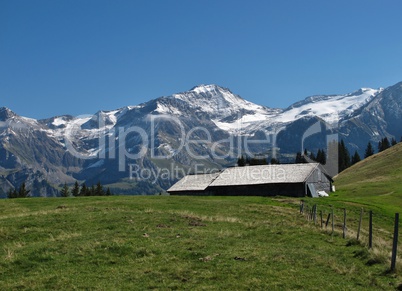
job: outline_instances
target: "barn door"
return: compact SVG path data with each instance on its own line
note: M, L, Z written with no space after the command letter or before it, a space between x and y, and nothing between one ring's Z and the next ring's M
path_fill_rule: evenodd
M315 185L311 183L309 183L307 184L311 197L316 198L318 198L318 196L317 192L315 188Z

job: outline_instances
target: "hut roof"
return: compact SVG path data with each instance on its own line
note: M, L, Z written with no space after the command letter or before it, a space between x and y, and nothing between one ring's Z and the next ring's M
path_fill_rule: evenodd
M206 189L216 177L218 177L219 173L214 173L210 174L202 174L188 175L184 177L166 191L171 192L176 191L174 192L183 191L202 191Z
M318 163L308 163L304 164L291 164L269 165L249 166L228 168L221 173L210 185L211 187L218 186L228 186L251 185L265 184L296 183L301 183L307 180L311 174L319 165Z
M219 173L187 175L180 180L167 190L169 192L194 191L204 191L209 187L230 186L253 185L271 184L292 183L302 183L306 181L317 167L332 181L331 177L327 175L323 167L318 163L307 163L305 164L291 164L269 165L248 166L228 168Z

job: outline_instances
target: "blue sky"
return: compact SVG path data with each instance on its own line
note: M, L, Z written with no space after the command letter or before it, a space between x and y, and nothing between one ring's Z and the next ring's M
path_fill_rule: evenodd
M353 92L361 87L386 87L402 81L402 1L396 1L236 1L203 1L69 0L0 0L0 106L6 106L23 116L42 118L65 114L77 115L95 112L100 109L110 110L129 105L135 105L160 96L185 91L196 85L212 83L227 87L247 100L270 107L285 107L310 95Z

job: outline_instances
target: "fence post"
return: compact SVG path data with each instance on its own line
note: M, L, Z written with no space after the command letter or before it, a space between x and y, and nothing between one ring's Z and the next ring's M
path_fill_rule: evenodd
M306 205L306 219L309 220L309 215L310 215L309 211L309 207L310 206Z
M332 235L334 232L334 210L332 207L331 212L332 226Z
M303 214L304 210L304 200L301 200L300 203L300 213Z
M327 228L329 222L330 216L331 218L331 213L329 213L326 221L325 226Z
M320 211L320 218L321 228L323 228L323 214L321 209Z
M314 223L316 226L317 218L317 205L315 204L313 208L313 217Z
M392 253L391 266L391 272L395 271L396 269L397 248L398 240L398 236L399 218L399 213L396 213L395 216L394 232L393 243Z
M358 227L357 236L357 240L359 240L361 228L363 213L363 208L361 208L359 223Z
M313 205L310 212L310 220L313 220L314 216L314 205Z
M373 214L372 210L370 210L369 215L369 249L373 248L372 247L372 238L373 234L372 227L372 218Z
M345 240L346 236L346 208L344 208L344 214L343 229L343 237Z

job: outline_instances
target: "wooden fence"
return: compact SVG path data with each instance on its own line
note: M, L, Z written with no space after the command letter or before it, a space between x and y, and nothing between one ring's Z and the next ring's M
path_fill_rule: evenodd
M367 237L369 249L373 248L373 211L371 210L366 213L362 207L358 213L355 211L349 211L349 213L345 207L340 209L329 206L321 205L319 210L316 204L310 205L301 199L300 206L300 214L304 216L308 221L312 221L316 225L322 229L330 230L332 235L336 232L341 232L344 239L349 238L354 238L361 242L363 234ZM395 213L392 241L392 251L390 268L391 272L395 272L396 268L398 241L399 217L399 213ZM354 233L352 226L353 226L356 231ZM349 223L353 224L349 228ZM380 232L380 228L376 231Z

